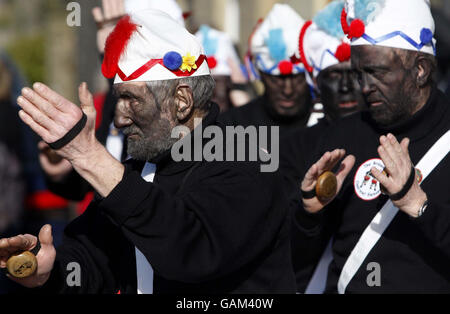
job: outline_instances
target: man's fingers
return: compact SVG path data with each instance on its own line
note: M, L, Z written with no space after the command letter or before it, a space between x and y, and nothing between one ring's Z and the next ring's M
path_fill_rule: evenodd
M395 162L392 159L390 155L384 147L385 146L380 146L378 149L378 153L384 164L388 173L391 175L395 174L397 169Z
M57 109L65 113L73 114L77 110L77 106L45 85L41 83L34 83L33 88L37 94L48 101ZM81 119L81 112L79 117Z
M55 126L55 124L47 115L42 112L32 103L22 96L20 96L17 100L18 105L23 109L22 111L32 118L32 120L42 127L43 128L48 130Z
M100 23L104 21L104 18L102 10L100 7L94 7L92 10L92 15L96 23Z
M338 191L341 188L344 181L348 175L355 165L356 159L353 155L349 155L341 162L341 166L336 174L336 178L338 182Z
M375 179L379 181L381 185L389 191L391 190L391 182L389 178L383 172L378 169L374 167L374 168L371 169L371 173Z
M118 2L117 6L118 12L117 12L119 16L121 16L126 14L125 5L125 1L123 0L118 0Z
M331 158L331 154L330 152L326 152L319 160L316 164L317 166L319 175L325 171L326 171L326 167L329 162Z
M24 88L22 91L23 98L19 97L19 99L21 99L24 101L28 101L32 104L43 113L53 120L58 117L61 113L60 111L56 109L53 105L32 90L28 88Z
M329 170L330 171L334 169L339 162L345 155L345 150L341 149L337 149L332 152L331 153L331 157L327 166L327 170Z
M19 110L19 116L24 123L28 125L31 129L43 139L47 141L51 142L50 135L50 134L47 129L46 129L37 123L35 121L30 115L25 112L26 111L21 110L20 112Z
M93 99L93 95L89 91L87 83L83 82L79 87L79 99L81 104L81 108L87 113L95 112L95 108Z
M103 9L105 20L108 20L113 18L116 17L116 0L102 0Z
M405 154L407 154L409 157L409 149L410 139L408 138L404 138L401 143L401 147Z
M304 179L302 183L301 188L306 191L306 190L310 190L314 188L316 184L318 176L319 176L318 172L318 168L316 164L314 164L308 171L305 175Z
M1 246L1 250L4 251L8 252L9 254L13 254L18 252L31 250L32 249L36 246L37 242L37 238L31 235L27 234L25 235L20 235L10 238L6 239L2 239Z
M404 152L400 144L397 140L395 136L392 134L388 134L388 138L395 154L396 159L403 163L404 159Z
M52 229L51 225L47 224L41 228L39 235L39 239L41 247L49 246L53 246L53 242Z

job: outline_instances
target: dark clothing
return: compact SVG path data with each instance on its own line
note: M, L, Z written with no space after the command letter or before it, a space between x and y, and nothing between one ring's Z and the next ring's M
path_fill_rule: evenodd
M119 290L123 293L136 293L137 289L134 245L145 255L155 271L154 290L156 294L173 293L295 293L295 280L291 263L289 233L290 223L285 196L277 176L272 173L261 173L258 162L200 162L190 161L173 162L169 152L156 162L157 168L154 183L150 183L141 178L143 163L127 162L123 179L107 198L95 200L83 215L68 226L64 244L57 249L57 261L47 289L67 293L114 293ZM82 276L80 288L70 288L65 285L66 264L76 261L80 264ZM204 119L203 127L216 124L219 107L213 104L210 114Z
M279 117L271 111L270 106L264 96L261 96L252 101L248 104L241 107L231 109L220 116L219 120L224 124L228 126L244 126L242 127L254 126L258 127L261 126L280 126L280 137L282 137L291 131L299 127L306 127L310 115L302 118L285 118Z
M415 219L400 211L379 240L347 287L346 293L391 293L450 292L450 195L447 183L450 173L450 156L447 156L422 184L422 188L426 193L430 203L422 217ZM387 200L387 196L381 195L373 201L364 201L356 195L354 185L355 174L360 165L374 158L379 158L377 151L380 136L391 132L400 141L406 137L411 139L409 150L413 164L417 164L438 139L450 129L450 103L440 91L433 89L432 95L426 105L408 121L385 129L378 128L371 118L367 111L341 120L327 130L315 159L319 158L324 152L337 148L342 148L356 157L356 163L344 184L342 190L336 199L320 213L315 215L308 214L302 209L296 210L296 219L302 230L309 230L309 234L318 233L319 227L323 223L324 211L335 213L333 253L334 260L330 267L327 290L335 293L340 273L347 259L363 232ZM377 262L381 268L381 287L368 287L367 276L371 273L365 269L370 262Z
M291 132L280 140L280 171L286 183L285 188L291 201L292 215L298 208L298 204L300 192L300 186L306 172L315 161L312 158L313 153L317 148L322 140L325 132L331 124L324 118L319 121L315 126L308 128L299 128ZM314 231L311 235L305 230L298 230L302 227L297 224L295 219L293 219L294 226L291 231L291 241L293 265L297 284L297 292L304 293L323 252L331 237L331 231L325 228L318 234ZM323 224L327 226L330 224Z

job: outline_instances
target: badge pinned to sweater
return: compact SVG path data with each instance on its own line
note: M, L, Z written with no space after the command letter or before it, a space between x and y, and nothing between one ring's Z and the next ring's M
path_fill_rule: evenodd
M380 182L372 175L371 170L374 167L382 171L385 167L383 161L380 159L370 159L362 164L358 169L355 175L354 180L354 188L356 195L360 198L365 201L371 201L377 199L381 194Z

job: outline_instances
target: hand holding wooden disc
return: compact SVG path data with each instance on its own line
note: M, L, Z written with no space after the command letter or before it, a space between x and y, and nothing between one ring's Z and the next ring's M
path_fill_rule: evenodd
M37 260L35 255L28 251L24 251L26 252L17 253L10 257L6 264L8 272L13 276L17 278L25 278L30 276L34 274L37 268Z
M320 176L317 181L316 188L316 195L318 199L322 202L327 202L334 198L337 192L337 180L335 175L333 172L327 171Z

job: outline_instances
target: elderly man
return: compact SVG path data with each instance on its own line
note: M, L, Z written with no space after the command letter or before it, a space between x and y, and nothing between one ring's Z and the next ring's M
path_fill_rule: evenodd
M249 41L250 45L247 60L252 73L261 78L265 89L263 95L250 103L241 107L232 109L220 118L228 125L255 126L279 126L281 136L294 128L307 125L310 118L312 107L311 95L306 80L304 67L298 54L298 43L299 33L304 21L290 6L283 4L275 4L268 16L257 26Z
M328 127L339 118L347 116L363 109L363 100L361 90L355 72L351 67L350 60L350 47L349 42L342 30L341 21L341 13L344 7L345 0L332 1L311 20L305 23L300 33L300 45L299 50L304 64L308 71L307 76L311 86L322 102L325 116L317 124L310 128L299 128L289 134L281 140L281 171L292 188L294 199L298 197L298 187L313 160L308 160L311 156L310 152L314 151ZM330 238L331 231L326 228L322 231L321 236L314 239L304 236L294 224L292 236L293 262L299 292L320 292L323 288L310 281L311 277L319 259ZM316 274L326 273L327 263L321 263L322 270L317 269ZM329 258L323 260L329 262Z
M317 234L324 222L325 213L333 213L336 217L334 221L333 261L330 267L327 288L329 292L349 293L450 292L450 238L448 232L450 228L450 197L445 183L450 175L449 139L450 119L450 108L448 100L435 86L432 77L435 66L434 22L431 14L429 0L399 0L371 1L370 7L362 1L348 1L342 13L343 30L352 40L352 66L357 72L368 111L343 119L328 129L318 151L319 155L326 152L307 172L301 185L303 207L295 212L298 229L310 235ZM350 154L342 162L337 171L337 196L333 199L318 199L314 189L320 174L334 169L346 153Z
M102 71L107 78L115 77L115 89L119 99L115 123L128 138L128 153L134 158L124 166L111 156L95 138L94 130L95 112L90 94L84 84L79 88L83 111L42 84L35 84L34 91L26 89L19 101L23 109L20 114L22 119L72 163L74 169L95 188L99 195L83 215L68 226L64 244L55 251L52 244L50 227L46 226L41 230L37 272L30 277L15 280L29 287L43 286L51 291L74 293L116 293L194 293L293 292L295 287L290 257L290 250L286 209L281 188L272 174L259 172L258 162L228 162L187 159L176 162L172 147L179 139L171 137L174 130L200 131L216 124L219 108L210 102L214 86L203 50L196 39L168 15L159 11L142 11L123 18L108 39ZM28 235L0 240L1 267L13 250L33 249L37 239ZM82 276L78 284L66 284L67 267L77 262ZM193 136L176 132L185 142Z

